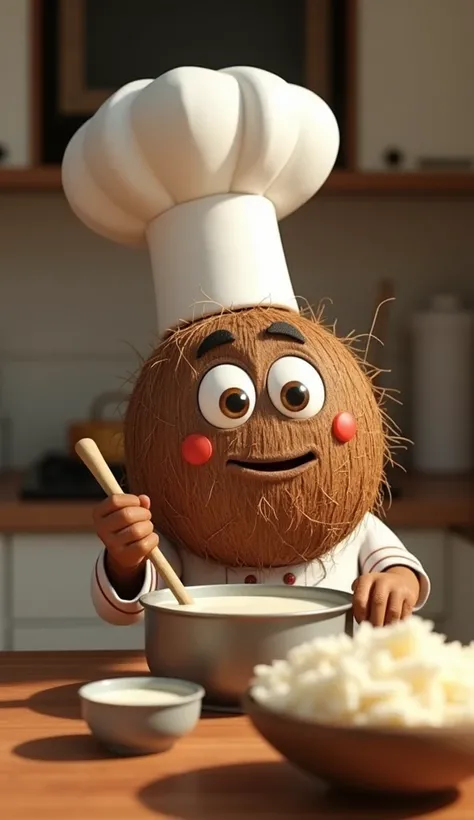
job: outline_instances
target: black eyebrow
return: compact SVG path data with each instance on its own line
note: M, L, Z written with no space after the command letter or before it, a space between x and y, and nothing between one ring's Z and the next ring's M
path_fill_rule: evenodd
M297 328L290 324L285 322L274 322L266 329L265 333L269 335L277 335L287 337L302 344L305 344L305 339L301 332Z
M216 347L226 344L233 343L235 339L234 335L229 331L225 329L220 329L213 332L206 337L204 339L199 346L196 356L197 360Z

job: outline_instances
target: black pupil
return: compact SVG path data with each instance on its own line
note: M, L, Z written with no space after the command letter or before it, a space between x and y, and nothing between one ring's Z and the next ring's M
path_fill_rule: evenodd
M236 415L246 410L248 403L248 397L244 391L231 393L226 399L225 402L226 407L230 413Z
M291 386L286 393L286 401L291 407L298 408L303 405L306 399L307 394L307 390L306 386L300 383L300 384Z

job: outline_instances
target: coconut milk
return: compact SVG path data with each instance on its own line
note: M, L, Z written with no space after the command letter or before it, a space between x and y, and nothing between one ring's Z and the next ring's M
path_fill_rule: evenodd
M308 599L279 596L226 596L197 599L193 604L181 605L173 600L159 605L171 609L177 609L200 613L211 613L221 615L244 615L248 616L290 614L328 610L328 606Z
M181 696L175 692L148 688L137 688L130 688L105 690L102 692L98 692L90 699L96 702L118 705L134 706L139 705L162 706L177 703L181 700Z

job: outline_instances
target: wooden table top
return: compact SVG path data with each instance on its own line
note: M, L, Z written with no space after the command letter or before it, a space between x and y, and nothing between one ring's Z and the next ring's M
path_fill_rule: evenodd
M0 653L0 798L1 816L13 820L138 820L149 818L181 820L295 820L418 820L422 818L437 820L472 820L474 816L474 780L468 783L460 794L415 800L339 795L294 770L257 735L245 717L204 717L195 732L165 754L134 758L114 758L95 744L81 720L77 693L78 685L88 680L147 670L140 653L65 652L61 653Z

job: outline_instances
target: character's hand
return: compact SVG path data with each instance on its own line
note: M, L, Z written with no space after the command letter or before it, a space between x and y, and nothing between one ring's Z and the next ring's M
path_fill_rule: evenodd
M158 544L158 535L154 532L150 509L150 499L145 495L138 496L126 494L118 494L110 497L97 506L94 512L94 521L97 534L104 544L107 550L106 561L107 573L112 583L119 579L133 578L143 574L145 560L149 554Z
M409 616L417 602L419 595L420 585L417 575L407 567L397 566L380 573L368 573L362 575L353 582L352 587L354 593L353 604L354 617L359 623L367 619L375 626L381 626L401 620Z

